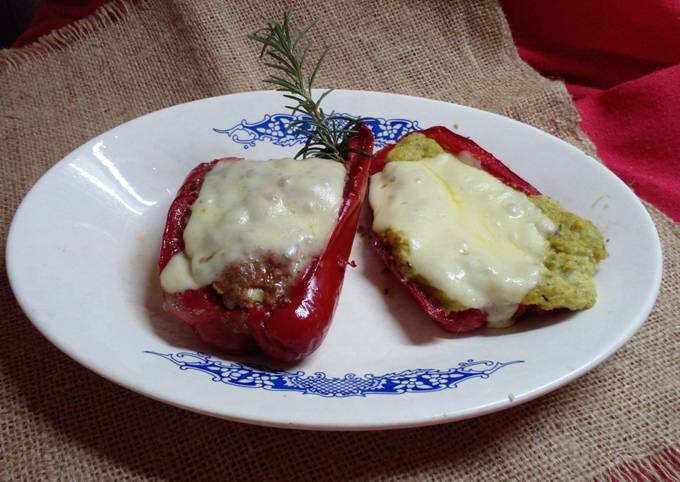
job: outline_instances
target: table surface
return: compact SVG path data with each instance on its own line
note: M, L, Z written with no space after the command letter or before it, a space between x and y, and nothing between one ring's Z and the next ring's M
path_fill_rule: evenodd
M497 417L492 416L448 426L380 434L310 434L215 423L203 417L162 406L109 384L71 362L35 334L6 290L2 307L7 314L0 337L5 347L1 360L11 408L3 422L12 435L0 447L9 462L9 474L18 479L74 477L187 479L226 472L244 478L313 478L323 473L330 478L481 478L508 478L532 468L534 479L604 476L611 470L621 480L645 473L671 480L680 473L677 424L664 415L678 409L678 385L672 371L677 335L672 322L680 313L676 295L680 251L678 226L651 209L664 246L666 273L657 308L634 340L597 371L551 396ZM32 159L34 164L9 168L20 183L7 186L9 203L1 205L5 224L28 186L53 162L74 146L74 132L83 140L130 114L221 92L252 89L260 75L258 69L240 58L243 79L233 80L219 73L234 67L211 55L211 50L240 41L214 26L256 22L249 13L211 1L201 5L178 1L173 8L152 0L107 11L104 17L117 22L87 25L80 50L64 51L68 37L50 45L65 64L50 65L54 86L32 87L44 57L12 57L10 64L24 67L4 73L11 95L0 100L9 142L4 151L11 167L16 160ZM547 76L565 78L586 131L594 141L601 159L641 195L676 220L680 219L679 155L678 116L680 98L672 93L680 78L680 48L676 48L680 7L652 1L643 15L630 15L628 2L558 2L502 2L522 58ZM545 88L548 104L529 96L526 106L547 110L543 116L527 113L521 102L502 106L501 97L485 98L450 87L452 98L487 107L534 123L588 150L589 142L569 126L575 121L570 112L553 104L562 94L559 87L531 78L532 88ZM17 45L27 45L46 32L94 12L105 0L47 0ZM484 18L487 33L499 27L493 2L487 1L482 7L461 3L462 19L444 8L435 11L456 26L459 37L464 38L465 28ZM389 56L389 46L371 38L355 37L353 42L375 42L375 49L366 49L360 63L366 68L387 69L374 50ZM386 77L379 83L389 90L448 97L450 91L425 91L416 83L409 86ZM101 55L111 45L133 49L136 41L146 46L135 54L147 64ZM157 82L152 90L142 85L159 59L176 83ZM191 76L183 62L204 62L207 55L215 67L199 73L215 85ZM362 76L342 71L335 80L345 87L364 88ZM484 469L470 466L466 441L474 441L478 460L495 460ZM649 40L636 46L616 33L621 29ZM118 68L108 81L92 73L92 68ZM51 140L33 148L17 140L39 136ZM371 15L358 14L354 5L342 6L362 22L370 22ZM58 113L48 109L42 119L39 113L44 104L64 105ZM390 15L402 14L406 7L396 2ZM425 56L415 37L409 37L411 47ZM90 101L81 101L79 87L86 88ZM618 410L606 409L607 399L615 400ZM123 83L116 82L128 70L134 74ZM143 95L125 89L136 82ZM323 20L340 29L331 15ZM527 74L514 64L509 72ZM456 79L462 86L468 81L464 76ZM536 453L525 461L521 453ZM595 16L590 8L605 9ZM327 468L324 459L340 469ZM580 25L570 32L564 25ZM675 432L675 438L657 438ZM638 399L631 403L630 389ZM579 468L571 462L579 456Z

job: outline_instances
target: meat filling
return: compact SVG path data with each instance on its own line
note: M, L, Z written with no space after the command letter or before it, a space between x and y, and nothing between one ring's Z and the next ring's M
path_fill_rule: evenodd
M292 269L292 263L290 259L281 255L268 254L260 258L246 261L226 267L219 279L213 283L213 287L221 296L227 310L252 308L259 305L273 306L287 301L288 292L296 277Z

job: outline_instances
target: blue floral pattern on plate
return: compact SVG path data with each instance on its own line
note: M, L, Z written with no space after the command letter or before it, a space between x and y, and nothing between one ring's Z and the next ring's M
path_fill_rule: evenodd
M213 128L214 132L227 135L233 142L242 145L244 149L255 147L257 142L269 141L276 146L287 147L304 144L307 138L297 127L290 128L293 121L304 121L310 118L303 114L274 113L265 115L261 120L250 122L244 119L239 123L229 128ZM363 122L373 133L375 140L375 147L380 148L391 142L395 142L407 133L420 129L418 121L398 118L366 118ZM299 125L300 130L309 130L311 127L307 122ZM356 119L358 117L348 114L336 114L340 116Z
M367 374L361 377L349 372L341 377L329 377L325 372L319 372L309 375L302 371L289 372L276 370L261 366L214 360L208 355L197 352L182 352L166 354L150 351L144 353L156 355L175 364L181 370L195 370L210 375L213 382L219 382L236 387L257 388L272 391L289 391L326 397L341 397L362 396L378 394L395 394L434 392L457 387L460 382L475 378L486 379L500 369L513 364L523 363L522 360L499 362L487 360L476 361L471 359L460 363L455 367L443 370L433 369L412 369L381 375Z

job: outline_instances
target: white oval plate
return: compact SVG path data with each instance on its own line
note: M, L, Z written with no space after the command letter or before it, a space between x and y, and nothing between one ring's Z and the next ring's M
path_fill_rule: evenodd
M186 173L197 164L217 157L236 156L263 159L293 155L301 145L298 137L285 135L285 124L291 120L280 92L253 92L201 100L155 112L114 128L79 147L46 173L24 199L13 220L7 246L7 269L17 300L37 328L65 353L102 376L144 395L195 411L242 422L308 429L384 429L441 423L485 414L531 400L571 381L603 361L632 336L652 309L661 279L660 243L651 219L634 194L606 168L567 143L527 125L488 112L432 100L374 92L336 91L327 98L326 108L349 114L376 117L372 124L379 147L413 129L442 124L469 136L546 194L560 200L569 209L596 222L608 239L609 258L603 262L597 275L598 303L588 311L524 320L511 329L479 331L457 336L447 334L430 321L384 270L358 235L351 255L359 267L348 271L334 322L322 347L301 363L281 373L266 367L266 359L237 359L202 346L187 327L162 313L155 265L167 210Z

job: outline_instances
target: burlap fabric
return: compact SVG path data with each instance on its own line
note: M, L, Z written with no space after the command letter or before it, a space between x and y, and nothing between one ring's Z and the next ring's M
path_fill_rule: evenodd
M0 474L2 479L138 480L149 479L194 480L410 480L567 480L603 477L612 470L622 478L631 467L678 481L680 428L679 339L680 228L655 209L650 208L663 243L665 271L660 297L654 311L639 333L604 365L561 390L530 403L497 414L453 424L392 432L318 433L279 430L242 425L193 414L142 397L106 381L73 362L40 336L21 312L10 291L3 264L0 333ZM244 35L260 26L260 15L279 16L285 5L262 1L256 8L245 2L156 0L141 4L110 4L88 20L44 38L33 48L0 52L0 157L3 169L0 207L3 255L7 229L16 207L31 185L55 162L90 137L141 114L192 99L261 88L264 72L255 47ZM461 103L509 115L553 133L592 154L593 147L577 127L578 117L562 84L543 78L518 59L502 12L494 0L447 2L353 2L293 2L298 20L321 19L316 37L333 48L319 85L412 94Z

